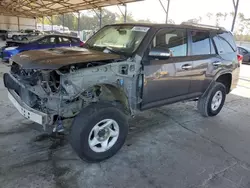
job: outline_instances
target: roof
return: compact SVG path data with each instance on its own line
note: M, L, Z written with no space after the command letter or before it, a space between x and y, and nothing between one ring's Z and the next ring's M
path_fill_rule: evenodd
M83 10L93 9L97 9L108 6L114 5L125 4L127 3L140 1L142 0L1 0L0 3L0 14L5 15L13 16L32 17L36 17L49 16L72 12L77 12Z
M118 24L111 24L114 25L131 25L145 27L158 28L158 29L166 27L181 28L193 29L206 30L225 31L226 31L225 28L221 27L213 26L209 25L199 24L185 23L177 25L178 24L165 24L149 23L120 23Z

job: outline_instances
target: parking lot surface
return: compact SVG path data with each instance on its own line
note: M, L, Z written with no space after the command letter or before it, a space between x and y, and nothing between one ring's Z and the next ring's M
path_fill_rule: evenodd
M84 188L107 187L122 188L129 187L147 188L151 187L164 188L194 188L198 187L217 188L250 188L250 75L250 65L242 65L241 70L241 75L238 87L227 98L226 103L222 111L217 117L209 118L202 117L197 111L195 102L189 101L161 107L140 113L136 118L130 120L130 132L125 145L112 159L96 164L91 164L81 161L68 144L55 150L50 150L51 141L34 142L34 138L42 132L41 127L24 119L7 99L7 93L3 85L2 74L8 71L8 67L0 63L0 187L9 188Z

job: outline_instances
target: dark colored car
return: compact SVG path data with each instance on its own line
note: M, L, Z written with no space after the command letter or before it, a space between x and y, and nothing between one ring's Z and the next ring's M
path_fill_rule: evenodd
M6 40L7 36L7 32L9 31L5 30L0 30L0 39L5 40Z
M248 47L238 46L238 50L239 54L241 54L243 57L243 62L250 62L250 49L246 48Z
M93 162L104 160L114 155L124 144L128 131L128 116L134 116L140 111L185 100L195 99L199 98L197 107L202 116L215 116L221 111L228 93L237 86L240 64L238 60L236 44L231 33L222 28L200 25L188 25L184 24L178 25L136 24L120 24L106 26L100 30L86 42L84 48L65 48L24 52L14 56L10 73L4 73L4 83L8 91L9 98L23 116L45 127L54 126L54 132L61 132L66 127L70 128L70 142L75 151L82 159Z
M83 45L83 43L79 38L62 35L58 35L52 34L54 35L49 35L33 37L26 41L8 41L7 40L6 45L2 50L2 59L5 61L9 61L9 60L12 56L24 51L35 50L53 48L62 47L81 46Z

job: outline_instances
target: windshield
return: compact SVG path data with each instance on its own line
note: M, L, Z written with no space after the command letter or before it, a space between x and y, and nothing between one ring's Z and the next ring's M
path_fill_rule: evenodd
M102 29L86 42L86 47L91 48L98 50L105 50L105 49L115 53L120 53L126 55L131 55L137 49L147 33L149 29L149 27L134 26L124 25L120 26L116 25L118 26L109 26L105 27Z

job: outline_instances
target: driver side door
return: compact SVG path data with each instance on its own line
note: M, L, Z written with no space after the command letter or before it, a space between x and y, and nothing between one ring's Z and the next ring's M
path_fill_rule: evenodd
M189 58L188 53L188 42L187 31L186 29L172 28L165 28L158 31L152 42L150 46L151 49L156 48L166 49L166 52L170 52L170 57L162 59L161 58L151 57L147 54L143 61L144 67L144 81L142 105L141 108L142 110L161 105L171 103L182 100L188 97L191 80L192 72L192 59Z

